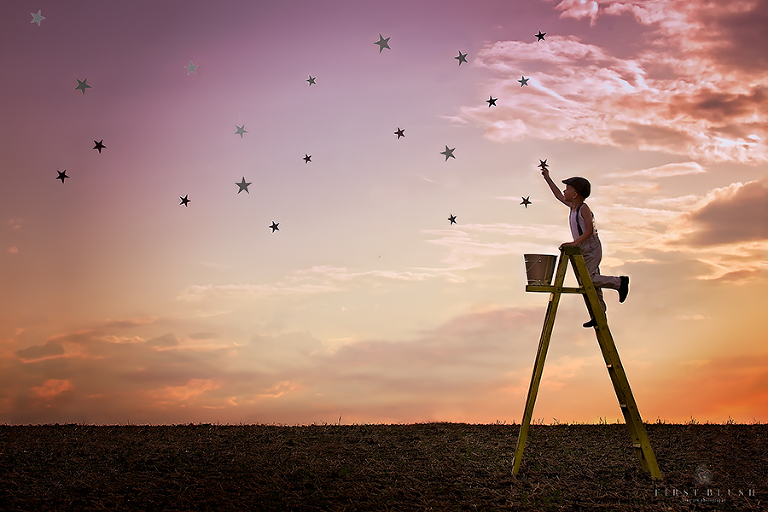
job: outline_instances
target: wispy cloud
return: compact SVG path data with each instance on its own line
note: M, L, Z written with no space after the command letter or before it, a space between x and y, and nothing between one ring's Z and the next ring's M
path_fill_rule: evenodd
M204 298L230 298L237 297L253 299L262 299L272 297L284 297L343 292L355 287L387 281L418 282L436 278L444 278L455 281L459 278L448 269L417 269L410 271L375 270L363 271L352 271L344 267L322 265L294 271L279 282L266 284L191 285L178 294L178 299L187 302L198 301Z
M605 176L613 178L643 177L641 178L653 179L684 175L699 174L706 172L704 168L699 164L695 162L683 162L679 163L672 163L650 168L632 171L626 171L610 173Z
M481 266L492 257L530 253L538 253L552 250L553 241L567 238L567 228L563 226L544 225L540 224L527 226L502 223L462 225L460 229L426 230L422 233L432 236L426 242L447 248L449 253L441 260L452 270L465 270Z

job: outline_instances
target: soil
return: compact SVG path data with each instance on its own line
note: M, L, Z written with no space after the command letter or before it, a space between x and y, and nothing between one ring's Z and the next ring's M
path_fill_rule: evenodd
M403 425L323 425L301 426L245 425L101 426L75 424L27 426L0 425L0 510L261 510L265 511L506 510L540 511L587 510L768 510L768 425L648 424L646 428L663 477L657 482L641 469L625 424L531 425L519 475L510 474L519 426L431 423Z

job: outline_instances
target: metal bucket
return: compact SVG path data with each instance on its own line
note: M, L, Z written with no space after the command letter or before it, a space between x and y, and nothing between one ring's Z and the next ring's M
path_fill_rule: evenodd
M557 256L553 255L531 254L524 254L528 285L542 285L546 286L550 285L554 272L557 260Z

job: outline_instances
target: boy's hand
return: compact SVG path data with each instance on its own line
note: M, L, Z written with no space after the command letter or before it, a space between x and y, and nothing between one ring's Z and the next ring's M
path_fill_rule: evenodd
M549 179L549 172L548 168L544 167L543 167L541 171L542 176L546 179Z

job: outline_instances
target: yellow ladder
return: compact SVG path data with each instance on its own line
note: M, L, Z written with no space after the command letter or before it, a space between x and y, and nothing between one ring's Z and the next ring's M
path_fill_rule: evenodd
M606 317L602 309L583 256L578 246L563 246L555 276L554 285L526 285L526 292L549 292L550 296L527 398L524 414L519 433L513 464L513 476L518 474L541 378L546 355L554 325L556 312L562 293L578 293L583 295L588 312L597 322L596 335L627 426L637 455L644 471L649 472L653 479L661 479L661 475L642 420L608 326ZM572 264L579 286L578 288L563 286L569 260Z

